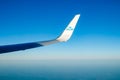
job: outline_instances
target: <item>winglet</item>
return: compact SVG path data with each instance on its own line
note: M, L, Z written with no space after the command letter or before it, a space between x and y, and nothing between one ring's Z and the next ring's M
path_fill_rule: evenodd
M75 15L75 16L66 28L63 32L56 40L60 42L64 42L70 39L71 36L75 28L77 23L80 16L80 14L79 14Z

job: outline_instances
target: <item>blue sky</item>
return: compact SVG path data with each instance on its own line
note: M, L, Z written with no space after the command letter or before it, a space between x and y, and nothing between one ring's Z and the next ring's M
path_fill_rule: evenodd
M78 23L75 31L72 37L68 42L56 44L44 47L37 48L24 51L15 52L8 54L4 54L0 55L0 59L28 59L26 58L33 59L70 59L83 59L81 58L90 59L94 59L102 58L107 59L109 58L120 59L120 4L119 6L120 2L119 0L0 0L0 45L12 44L29 42L46 40L53 39L59 36L60 34L74 16L76 14L80 13L81 15L80 19Z

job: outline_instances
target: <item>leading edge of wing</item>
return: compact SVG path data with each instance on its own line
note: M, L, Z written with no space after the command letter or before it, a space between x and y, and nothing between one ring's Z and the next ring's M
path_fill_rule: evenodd
M0 46L0 54L5 53L17 51L29 49L39 47L48 45L53 44L60 42L64 42L68 40L69 40L72 35L73 32L75 28L77 23L80 16L80 14L79 14L75 15L75 16L65 29L63 32L57 39L45 41L41 41L28 43L17 44L7 45Z

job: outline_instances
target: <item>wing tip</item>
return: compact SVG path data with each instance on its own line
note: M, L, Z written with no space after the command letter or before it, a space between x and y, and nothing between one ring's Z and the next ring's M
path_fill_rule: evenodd
M76 16L80 16L80 14L76 14Z
M63 32L57 39L59 42L65 42L69 40L73 33L74 29L75 28L77 23L80 16L80 14L76 14L72 20L69 24L65 29Z

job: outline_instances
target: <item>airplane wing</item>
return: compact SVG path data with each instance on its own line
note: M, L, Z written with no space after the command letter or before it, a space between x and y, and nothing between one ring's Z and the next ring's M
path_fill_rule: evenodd
M17 51L29 49L38 47L43 46L44 46L56 43L61 42L65 42L70 39L71 36L74 30L80 16L80 14L79 14L75 15L75 16L72 20L68 25L61 35L56 39L46 41L42 41L27 43L18 44L6 45L0 46L0 54L4 53Z

